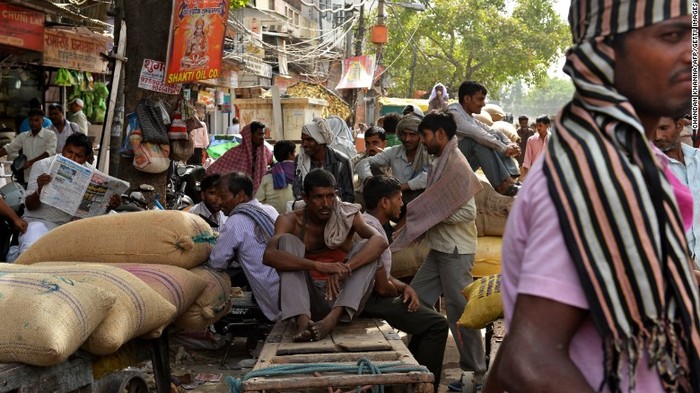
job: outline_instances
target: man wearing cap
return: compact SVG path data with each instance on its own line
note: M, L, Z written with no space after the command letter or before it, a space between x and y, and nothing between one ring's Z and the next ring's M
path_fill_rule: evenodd
M430 156L421 143L421 139L418 133L418 126L421 120L417 115L404 115L396 126L402 145L393 146L383 150L377 154L359 161L356 166L359 178L361 182L372 176L372 169L391 170L392 175L400 181L405 206L426 187L427 177L427 170L431 161ZM405 208L401 211L405 212Z
M680 392L696 392L700 386L700 305L699 290L684 231L692 224L692 195L673 173L665 154L649 144L660 116L679 117L687 110L692 91L691 0L572 0L569 16L574 45L568 50L564 71L572 78L576 91L572 99L559 113L543 160L535 162L510 214L503 241L502 258L502 296L508 333L489 375L484 393L508 391L547 392Z
M74 98L69 104L70 115L68 117L69 121L78 124L80 129L83 134L88 135L89 123L85 115L82 110L84 106L84 102L79 98Z
M333 133L325 119L316 117L313 122L302 126L301 141L302 150L297 156L295 164L295 180L293 186L293 193L296 200L301 198L304 177L313 169L322 168L330 172L336 180L338 194L343 202L354 202L354 193L352 165L348 157L328 146L333 142Z

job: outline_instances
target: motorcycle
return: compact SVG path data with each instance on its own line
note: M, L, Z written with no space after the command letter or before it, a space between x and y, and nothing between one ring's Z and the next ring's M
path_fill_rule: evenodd
M183 210L201 201L199 184L206 174L205 168L199 165L186 165L172 160L168 173L168 183L166 189L166 203L165 208L169 210Z
M20 183L18 178L23 176L23 168L27 159L25 155L21 154L14 159L10 165L12 175L5 175L3 167L1 177L7 178L10 181L0 188L0 195L20 218L24 212L24 201L26 193L26 189ZM4 261L11 246L18 244L19 232L11 221L4 217L0 221L0 256Z

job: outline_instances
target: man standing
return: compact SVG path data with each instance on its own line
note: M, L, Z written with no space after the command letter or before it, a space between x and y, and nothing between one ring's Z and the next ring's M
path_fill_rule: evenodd
M408 204L406 216L406 223L391 246L393 252L407 246L423 235L430 248L428 255L411 283L424 306L431 307L437 302L441 294L445 296L448 322L460 354L460 367L466 371L473 371L478 379L482 379L486 369L483 344L480 331L459 327L457 323L467 303L461 292L472 280L471 270L473 266L476 247L476 208L474 196L482 187L467 161L458 148L455 122L451 113L433 112L425 116L418 126L426 151L436 157L428 170L427 187L424 192ZM450 384L450 390L462 391L461 381Z
M42 127L44 119L44 113L39 109L32 109L29 113L30 132L20 133L9 143L0 149L0 157L10 154L15 156L21 149L27 158L27 161L24 166L24 179L28 179L30 174L30 170L33 164L38 161L56 154L57 137L53 131Z
M699 260L700 250L700 150L681 142L681 135L684 129L681 118L675 119L668 117L661 117L656 127L654 144L669 157L670 168L676 177L689 188L693 196L693 225L686 233L690 253L696 264L696 268L700 268Z
M218 231L220 227L225 221L225 216L221 209L220 198L215 185L221 176L217 174L205 176L200 183L200 195L201 201L190 208L187 212L198 215L204 219L212 228L213 230Z
M549 140L549 134L550 120L548 116L544 115L537 118L535 127L536 127L537 134L530 137L527 141L527 148L525 151L525 157L522 164L522 176L525 177L528 171L539 155L543 153Z
M19 237L19 255L27 249L42 236L51 230L74 219L71 215L55 207L41 203L40 198L42 188L53 180L48 173L55 157L49 157L36 162L32 167L28 180L27 192L25 201L26 210L23 216L28 223L28 227L25 233ZM76 162L81 165L86 165L93 153L91 144L86 135L79 133L75 133L68 138L62 152L63 156ZM121 204L121 196L114 194L111 199L108 208L114 208ZM31 122L40 122L40 116L32 116ZM55 138L53 131L45 130L51 135Z
M242 141L240 145L229 150L215 161L207 170L207 174L222 174L237 171L249 175L253 180L255 194L266 171L268 165L272 164L273 153L265 146L265 124L257 121L254 121L241 130Z
M83 134L88 135L89 129L89 123L86 116L83 111L84 103L80 98L74 98L69 104L69 109L71 114L67 117L70 121L77 124Z
M526 115L522 115L518 117L519 127L517 133L520 139L519 146L521 153L517 157L518 163L521 167L526 153L527 142L530 137L534 135L534 131L529 127L529 119Z
M52 125L48 128L56 134L57 139L56 150L56 154L60 153L65 145L67 138L71 135L77 132L81 132L78 125L67 120L64 117L63 107L58 104L51 104L49 107L49 115Z
M275 223L275 234L270 241L264 255L264 263L277 269L281 282L280 288L281 320L295 318L297 331L294 340L299 341L320 340L328 336L334 329L338 321L348 322L360 312L371 291L379 257L388 246L386 239L376 230L364 221L358 205L337 201L335 180L330 172L323 169L315 169L305 176L303 197L307 207L281 215ZM364 239L353 246L353 238L355 234Z
M632 391L636 388L645 392L694 392L700 387L700 300L683 228L692 222L689 191L673 175L665 155L649 145L660 116L682 117L691 98L691 1L650 0L645 2L573 0L569 16L574 45L568 50L564 71L572 77L576 90L572 100L559 113L544 160L536 161L510 215L504 237L502 255L502 296L509 333L500 349L484 392L518 391L557 392Z
M490 128L485 124L474 118L474 114L478 114L485 105L485 99L487 92L486 88L478 82L472 81L466 81L460 85L458 96L460 101L449 105L448 112L453 114L457 127L457 134L459 138L459 148L470 164L472 169L477 170L480 166L490 183L498 193L509 196L515 196L519 190L519 186L514 179L520 175L519 169L511 158L520 155L520 149L518 145L510 140L503 132Z
M293 187L294 197L298 199L302 196L302 188L305 176L312 170L316 168L322 168L330 172L336 180L340 199L345 202L354 202L353 174L349 158L329 146L333 141L334 135L326 120L317 117L310 123L303 126L301 133L301 141L302 151L298 154L295 167L296 175Z
M373 293L367 301L361 315L367 317L384 318L390 325L411 335L408 347L418 363L426 366L435 377L434 386L436 392L440 382L444 352L448 331L448 324L444 317L433 309L419 304L420 300L412 287L391 276L392 253L387 248L380 257L381 264L376 273ZM381 233L390 220L398 220L403 202L401 196L401 184L396 178L379 175L368 179L365 185L366 212L362 215L367 223Z
M267 244L274 232L274 224L278 214L275 209L268 205L264 205L253 198L253 185L251 177L239 172L224 174L215 184L221 203L222 212L228 217L222 227L217 242L212 251L208 263L211 268L222 271L236 269L242 269L258 304L266 317L271 321L275 321L279 314L278 302L279 298L279 277L275 269L263 264L263 257Z

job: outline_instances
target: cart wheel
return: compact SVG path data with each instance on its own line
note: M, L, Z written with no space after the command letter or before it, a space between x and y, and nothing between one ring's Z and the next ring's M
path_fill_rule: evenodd
M461 382L462 380L462 393L477 393L477 385L476 380L475 373L471 371L465 371L462 375Z
M134 376L124 380L122 384L122 388L119 392L132 393L149 393L149 388L147 383L142 377L138 376Z

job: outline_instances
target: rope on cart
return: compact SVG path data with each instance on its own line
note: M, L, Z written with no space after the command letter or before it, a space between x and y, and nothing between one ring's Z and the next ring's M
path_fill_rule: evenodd
M249 379L259 377L269 377L300 374L312 374L318 372L340 372L359 375L368 374L376 375L386 373L429 372L427 368L423 366L406 365L400 362L391 362L380 365L376 365L366 358L362 358L354 365L349 365L326 363L301 363L277 365L251 371L242 378L235 378L231 376L226 377L226 381L231 386L230 393L243 393L243 382ZM384 385L379 385L378 390L374 393L384 393ZM357 393L361 393L362 387L357 385Z

